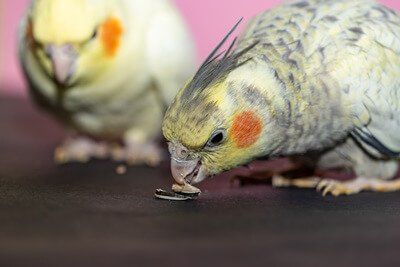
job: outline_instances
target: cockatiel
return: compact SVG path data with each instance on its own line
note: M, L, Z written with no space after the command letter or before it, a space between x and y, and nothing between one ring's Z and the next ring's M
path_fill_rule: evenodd
M236 47L223 54L218 51L225 38L204 62L194 76L179 92L166 114L163 124L163 133L169 144L172 173L178 184L195 184L208 177L250 162L257 158L300 157L306 162L312 159L314 167L321 169L341 168L353 171L356 177L349 181L338 181L316 177L304 177L295 184L310 184L325 194L353 194L362 190L391 191L400 189L400 180L387 180L394 177L398 169L400 149L400 14L374 1L366 0L299 0L287 2L252 19L239 39ZM282 178L278 175L273 178L278 181Z
M61 162L79 160L85 161L92 157L101 157L111 154L114 158L132 163L143 163L156 164L160 159L160 149L154 141L161 136L161 125L165 111L178 90L194 71L195 57L193 42L184 22L177 10L168 0L33 0L19 26L19 51L20 61L30 86L30 92L36 102L59 120L77 132L77 137L66 141L55 153L56 159ZM125 147L118 146L111 150L101 140L116 142L123 141Z

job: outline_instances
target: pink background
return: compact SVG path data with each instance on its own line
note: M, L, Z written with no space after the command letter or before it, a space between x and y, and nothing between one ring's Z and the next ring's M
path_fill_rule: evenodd
M238 32L242 29L248 19L267 8L272 7L284 1L282 0L174 0L182 12L188 23L196 43L198 54L198 62L200 63L236 21L241 17L245 18ZM26 96L26 90L24 85L16 58L15 39L17 24L29 0L0 0L0 94L12 94L22 96ZM379 0L388 6L396 9L400 9L400 0Z

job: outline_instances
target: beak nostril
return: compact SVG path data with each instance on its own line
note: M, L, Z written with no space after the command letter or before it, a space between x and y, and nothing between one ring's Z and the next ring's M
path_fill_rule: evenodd
M67 54L75 54L75 49L72 43L67 43L63 45L62 46L63 51Z
M186 158L188 154L188 153L187 149L183 148L179 148L181 149L178 149L177 154L180 159Z
M180 144L173 143L169 143L168 145L168 149L170 153L172 158L174 158L178 160L188 160L189 157L190 159L190 150L188 149L184 146Z

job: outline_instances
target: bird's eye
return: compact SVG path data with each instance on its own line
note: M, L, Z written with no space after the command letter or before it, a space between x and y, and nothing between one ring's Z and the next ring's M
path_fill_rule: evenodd
M91 37L90 40L94 40L97 36L98 31L97 28L96 28Z
M225 135L225 130L218 130L214 132L207 143L207 146L212 147L216 146L221 144L225 139L226 133Z

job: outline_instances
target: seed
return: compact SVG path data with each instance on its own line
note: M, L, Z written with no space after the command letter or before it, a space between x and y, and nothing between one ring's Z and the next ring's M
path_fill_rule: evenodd
M168 200L181 201L193 199L189 196L186 196L182 194L180 194L173 192L168 192L164 190L160 189L157 189L155 193L155 197L161 199Z
M188 196L196 196L200 195L201 191L201 190L194 186L187 183L183 184L185 185L173 184L172 189L174 192L180 194Z
M123 164L119 165L116 169L116 173L120 175L121 175L125 174L127 170L125 165L121 165Z

